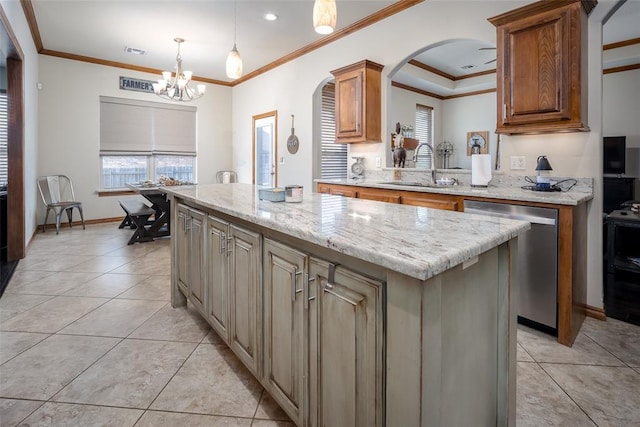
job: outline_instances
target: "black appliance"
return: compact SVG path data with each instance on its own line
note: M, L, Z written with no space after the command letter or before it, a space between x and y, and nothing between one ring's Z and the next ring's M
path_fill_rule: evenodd
M603 162L603 170L604 174L625 174L626 164L626 136L616 136L614 137L603 137L603 144L604 151Z

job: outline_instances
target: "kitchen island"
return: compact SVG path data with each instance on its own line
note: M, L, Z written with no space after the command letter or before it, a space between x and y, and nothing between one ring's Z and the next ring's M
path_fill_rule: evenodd
M244 184L217 184L169 188L172 214L172 306L177 307L191 302L297 425L403 426L416 425L515 425L515 396L516 316L512 295L515 291L513 258L518 235L530 228L527 222L318 194L305 194L301 203L278 203L259 200L257 187Z

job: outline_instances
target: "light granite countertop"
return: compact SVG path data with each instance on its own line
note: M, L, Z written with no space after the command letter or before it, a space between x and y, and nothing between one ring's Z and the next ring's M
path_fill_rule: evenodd
M199 206L211 209L308 242L423 280L427 279L475 257L511 239L530 228L527 222L470 214L306 192L301 203L273 202L259 200L257 186L235 183L164 187L167 193Z
M525 181L521 176L516 180L507 180L497 183L492 182L487 188L472 187L468 184L437 187L392 184L388 181L372 180L318 179L314 181L320 183L347 185L419 192L447 194L458 196L467 196L507 200L577 206L588 201L593 198L593 191L590 185L590 179L577 179L577 184L568 191L545 192L533 191L520 188L524 185L534 185ZM411 178L406 182L415 182ZM564 188L568 188L567 184Z

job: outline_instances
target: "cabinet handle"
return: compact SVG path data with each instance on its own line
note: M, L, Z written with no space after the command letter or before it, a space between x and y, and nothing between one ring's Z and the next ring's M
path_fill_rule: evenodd
M192 229L192 224L191 226L192 220L193 219L189 217L185 217L185 231L188 231Z
M310 291L310 283L316 279L308 274L309 273L305 273L305 284L303 288L304 309L308 309L309 307L309 302L315 299L315 297L309 297Z
M324 288L326 290L331 290L334 288L335 278L335 270L337 266L336 264L330 263L329 266L329 272L328 276L327 281Z
M227 244L227 255L231 254L233 251L233 247L231 244L232 239L233 241L233 237L228 237L226 238Z
M502 107L503 113L503 119L506 119L507 115L507 107L506 103L503 103L503 109Z
M221 232L219 235L219 253L222 254L226 251L225 242L226 244L226 236L224 232Z
M291 288L291 295L292 301L296 302L295 301L296 297L297 294L302 292L304 290L300 289L296 289L297 279L298 276L302 274L302 272L298 271L297 267L294 267L294 271L292 283Z

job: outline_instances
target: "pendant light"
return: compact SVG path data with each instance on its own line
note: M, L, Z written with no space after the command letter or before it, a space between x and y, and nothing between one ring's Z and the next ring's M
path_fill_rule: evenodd
M226 73L229 78L234 79L241 77L243 67L242 60L236 46L237 14L237 2L234 1L234 42L233 49L229 53L226 62Z
M316 32L320 34L329 34L333 32L336 25L337 13L335 0L315 0L313 12L313 24Z

